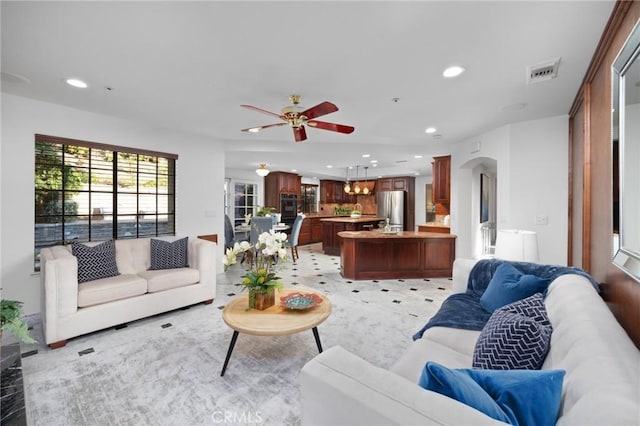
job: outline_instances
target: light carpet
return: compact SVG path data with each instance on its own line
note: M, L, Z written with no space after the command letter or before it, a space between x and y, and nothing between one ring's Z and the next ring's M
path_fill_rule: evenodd
M22 359L29 425L200 425L233 424L300 425L300 369L318 353L311 330L288 336L268 337L240 334L224 378L220 374L232 332L221 319L221 310L226 302L241 293L240 278L245 273L240 265L234 265L227 273L219 274L216 300L210 305L201 304L130 323L124 328L114 328L71 339L66 347L52 350L41 344L34 355ZM306 287L326 295L333 304L333 313L318 329L324 350L338 344L379 367L389 368L411 342L411 336L434 314L451 291L451 279L424 279L353 281L343 279L339 272L339 257L323 255L320 244L299 247L300 258L297 263L284 263L279 274L286 285ZM38 324L34 324L35 337L42 343L42 331Z

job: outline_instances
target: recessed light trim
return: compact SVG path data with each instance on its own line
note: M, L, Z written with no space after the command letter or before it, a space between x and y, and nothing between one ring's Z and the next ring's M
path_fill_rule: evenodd
M438 130L434 127L429 127L425 129L425 133L430 134L434 133Z
M370 160L370 163L374 164L378 163L378 160Z
M370 156L370 154L363 154L362 157L365 158L369 158Z
M414 159L420 159L424 157L421 155L414 155Z
M444 70L442 75L447 78L451 78L456 77L460 75L466 71L464 67L456 65L448 67Z
M86 88L88 87L87 83L79 79L75 78L68 78L64 80L67 84L73 87L80 88Z
M326 168L333 168L333 165L327 165Z

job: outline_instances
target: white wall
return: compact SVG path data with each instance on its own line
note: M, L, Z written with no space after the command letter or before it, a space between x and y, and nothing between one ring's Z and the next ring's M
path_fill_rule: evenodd
M508 125L454 145L452 155L452 194L451 217L452 233L457 234L456 257L475 257L479 255L476 244L477 238L478 207L477 198L479 172L477 168L484 158L496 159L497 165L497 228L530 230L538 233L539 262L567 265L568 195L568 116L560 116ZM536 225L536 216L546 217L547 225Z
M176 234L184 235L218 234L219 238L224 236L223 214L224 152L223 143L202 137L144 125L112 117L87 112L2 93L1 168L0 174L1 190L1 281L3 298L23 300L25 314L40 312L40 287L39 274L33 273L34 229L34 137L36 133L178 154L179 158L176 164ZM223 254L223 248L219 245L219 259Z

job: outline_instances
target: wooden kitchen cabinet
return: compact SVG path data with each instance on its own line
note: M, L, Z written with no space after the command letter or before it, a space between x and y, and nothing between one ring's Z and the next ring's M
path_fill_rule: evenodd
M414 183L414 178L402 177L391 177L389 178L381 178L377 180L376 187L377 191L386 191L401 190L408 191L410 186L413 181Z
M345 182L332 180L320 180L320 202L323 203L354 204L356 201L356 196L345 193L344 188Z
M296 174L285 172L272 172L264 178L264 192L265 206L274 207L279 213L280 205L280 196L283 194L293 194L300 198L301 184L301 177Z
M450 172L451 156L433 157L433 180L432 185L433 203L450 204Z
M320 221L321 217L307 217L303 220L298 240L298 245L303 245L317 243L322 241L322 224Z

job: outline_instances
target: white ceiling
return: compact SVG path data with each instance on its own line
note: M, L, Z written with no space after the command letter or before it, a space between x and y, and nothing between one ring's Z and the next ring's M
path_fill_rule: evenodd
M270 170L296 171L306 177L345 176L347 165L368 165L361 155L367 153L380 164L367 175L431 175L430 156L450 153L450 145L508 123L567 114L613 7L614 1L512 1L338 2L316 1L280 2L267 1L203 2L16 2L2 1L2 91L19 95L201 135L226 142L226 168L251 170L264 161ZM310 107L326 100L335 103L341 110L319 119L354 126L356 131L349 135L307 128L308 140L295 144L291 129L285 126L244 134L239 129L277 122L271 117L239 107L244 103L275 112L289 104L288 94L303 94L301 106ZM526 67L561 57L558 78L527 86ZM466 67L466 73L455 79L442 78L442 70L453 63ZM85 90L71 88L62 82L67 77L81 78L90 85ZM436 126L440 139L424 133L427 126Z

